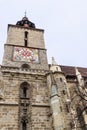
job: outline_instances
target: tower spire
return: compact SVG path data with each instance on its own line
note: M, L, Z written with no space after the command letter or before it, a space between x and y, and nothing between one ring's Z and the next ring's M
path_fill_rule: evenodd
M27 13L25 10L24 14L24 18L23 16L22 20L18 21L16 24L16 25L25 27L30 28L28 27L32 28L35 28L35 24L30 21L26 15Z
M24 16L25 18L27 13L25 9L24 15L25 14Z
M50 69L51 70L54 72L57 71L61 72L62 71L60 66L59 66L55 60L54 56L53 58L52 56L52 63Z
M54 57L52 57L52 65L58 65L57 62L56 62Z

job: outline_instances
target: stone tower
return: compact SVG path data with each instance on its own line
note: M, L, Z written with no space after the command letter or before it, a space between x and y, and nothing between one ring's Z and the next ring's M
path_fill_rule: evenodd
M47 56L44 41L44 30L35 28L35 24L28 20L26 16L22 18L22 20L17 22L16 25L8 25L7 40L5 45L3 61L1 68L1 72L0 76L3 78L1 78L1 83L0 87L4 89L2 89L2 96L0 102L1 107L0 108L1 112L0 126L0 130L47 130L51 130L51 126L50 121L48 118L49 109L50 109L49 103L47 83L46 74L47 74L49 69L48 70Z
M25 16L19 21L14 25L8 25L7 39L4 48L3 64L0 67L0 130L87 130L87 68L76 67L68 66L61 66L57 64L54 58L52 58L52 64L48 64L47 59L47 55L45 47L44 38L44 30L36 28L34 23L33 23Z
M6 66L20 67L24 67L24 65L25 63L27 67L28 66L32 69L48 70L48 66L47 59L46 51L44 41L44 30L38 29L36 29L34 24L33 23L29 21L27 17L22 17L24 18L20 21L18 21L16 25L8 25L8 29L7 40L5 45L5 49L3 61L3 65Z

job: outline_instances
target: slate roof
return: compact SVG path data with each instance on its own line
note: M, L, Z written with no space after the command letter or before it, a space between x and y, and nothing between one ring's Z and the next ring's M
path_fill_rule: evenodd
M15 24L18 26L28 27L35 28L35 24L28 20L28 18L26 16L22 18L23 19L19 21Z
M71 66L64 66L60 65L61 69L66 75L67 76L76 76L75 71L75 67ZM87 77L87 68L77 67L79 72L80 72L83 77Z

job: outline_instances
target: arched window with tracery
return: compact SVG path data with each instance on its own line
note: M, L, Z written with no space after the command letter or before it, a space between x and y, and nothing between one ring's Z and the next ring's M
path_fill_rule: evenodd
M20 86L19 92L20 91L19 95L20 93L19 100L20 98L19 103L19 124L20 122L19 129L22 130L26 130L31 129L31 123L30 125L31 118L29 118L29 116L31 112L30 100L31 96L30 93L31 95L31 88L29 83L25 81L20 84Z
M83 130L87 130L84 119L83 114L83 112L80 107L77 107L77 115L80 126L81 129Z
M28 98L29 97L28 93L29 85L27 82L23 82L20 87L20 97L23 98Z

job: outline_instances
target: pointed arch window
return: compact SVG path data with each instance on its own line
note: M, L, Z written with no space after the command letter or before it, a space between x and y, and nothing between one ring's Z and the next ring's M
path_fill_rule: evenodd
M28 92L29 84L27 82L23 82L21 85L20 90L20 97L23 98L28 98Z
M27 64L23 64L21 67L22 70L26 70L30 69L30 66Z
M27 88L25 87L23 87L23 97L25 97L26 99L27 95Z

